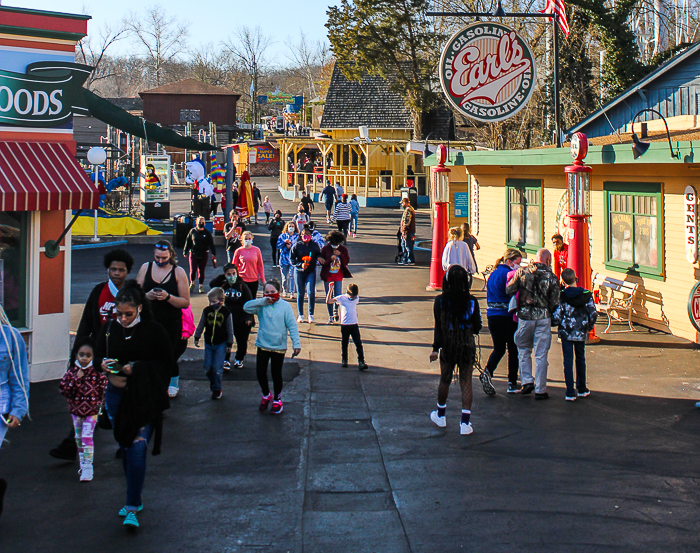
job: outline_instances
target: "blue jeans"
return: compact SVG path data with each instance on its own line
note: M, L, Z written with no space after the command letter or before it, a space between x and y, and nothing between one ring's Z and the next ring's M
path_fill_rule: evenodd
M407 233L405 237L402 237L401 244L403 252L403 257L402 261L405 263L411 262L415 263L414 248L415 233Z
M562 352L563 356L564 372L567 394L569 396L575 396L577 391L584 391L586 388L586 372L585 349L585 341L571 341L561 337ZM574 377L573 373L574 359L574 353L576 362L576 381L574 387Z
M126 503L127 510L136 510L142 503L141 496L145 479L148 443L153 431L152 425L148 424L140 429L134 441L129 447L121 448L122 463L127 482ZM108 385L105 396L105 405L108 416L113 426L116 417L117 411L125 389Z
M359 214L352 214L351 216L351 220L350 229L352 233L357 233L357 229Z
M297 298L298 314L303 317L304 307L305 292L308 296L309 310L309 314L313 317L315 308L315 296L316 270L314 269L307 274L299 270L296 271L296 281L298 294Z
M327 297L330 286L333 285L334 287L334 295L338 296L342 294L342 281L328 282L324 281L324 288ZM333 317L334 312L337 304L327 304L328 309L329 317Z
M233 261L233 257L235 253L235 251L231 250L226 250L227 260L228 263L232 263Z
M282 290L284 293L293 294L296 288L295 281L295 267L291 265L280 265L280 269L282 281Z
M227 346L226 341L216 345L204 344L204 367L206 375L209 379L210 383L210 388L212 392L222 390L222 384L223 364L225 359Z

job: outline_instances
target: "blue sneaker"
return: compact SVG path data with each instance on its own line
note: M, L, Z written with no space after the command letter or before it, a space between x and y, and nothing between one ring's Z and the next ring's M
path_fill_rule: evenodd
M121 508L118 514L121 517L126 517L128 513L126 506ZM142 503L137 509L137 512L141 512L142 511L144 507Z
M698 402L696 402L695 406L698 408L700 408L700 401Z
M125 526L137 528L139 527L139 523L136 516L136 513L130 510L127 514L123 524Z

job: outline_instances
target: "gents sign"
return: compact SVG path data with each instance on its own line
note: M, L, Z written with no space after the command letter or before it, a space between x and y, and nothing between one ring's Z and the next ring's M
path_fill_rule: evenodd
M695 188L691 186L686 186L684 193L685 215L685 235L686 241L685 245L686 257L689 263L695 263L698 258L698 247L697 240L698 236L697 227L697 197Z
M89 112L85 106L81 91L82 86L92 70L91 67L79 64L62 62L37 62L28 65L24 74L0 70L0 124L35 127L56 127L67 121L74 112L86 116Z
M527 104L533 92L536 78L536 70L534 57L526 42L512 29L496 23L481 22L466 27L453 35L441 55L439 73L442 88L448 100L460 113L482 122L497 122L513 116Z

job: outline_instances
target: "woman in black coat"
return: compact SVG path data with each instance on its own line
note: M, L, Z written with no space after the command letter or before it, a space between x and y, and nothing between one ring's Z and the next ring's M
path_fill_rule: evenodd
M155 432L153 455L160 453L163 411L169 408L168 386L173 368L172 350L169 337L163 326L153 320L148 300L139 285L132 281L119 292L115 301L116 319L104 324L97 341L96 360L102 360L100 366L107 375L109 381L105 397L105 406L114 430L115 437L121 448L121 456L127 482L126 505L118 513L125 517L124 526L139 527L136 514L143 509L141 495L145 477L148 444Z
M243 361L247 352L248 339L254 323L254 316L244 311L243 306L246 302L254 299L248 286L239 276L237 267L231 263L227 263L223 269L223 274L219 275L210 281L210 288L220 287L224 290L225 306L231 313L233 325L233 330L236 341L237 348L234 361L234 367L243 368ZM230 352L226 352L224 370L230 370Z

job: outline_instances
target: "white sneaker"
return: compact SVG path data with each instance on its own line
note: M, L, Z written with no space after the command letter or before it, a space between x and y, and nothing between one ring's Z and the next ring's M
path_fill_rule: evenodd
M446 417L444 416L440 417L437 410L431 412L430 417L433 423L439 427L444 428L446 425Z
M93 480L93 466L90 464L82 464L80 471L80 482L88 482Z
M297 323L303 323L304 321L302 314L301 316L300 314L297 318Z
M460 423L460 434L463 435L468 435L472 433L473 433L473 428L470 421L470 423Z
M308 323L314 323L315 321L314 316L312 315L308 315Z
M179 389L179 388L173 386L169 386L168 389L168 394L170 398L174 398L178 395Z

